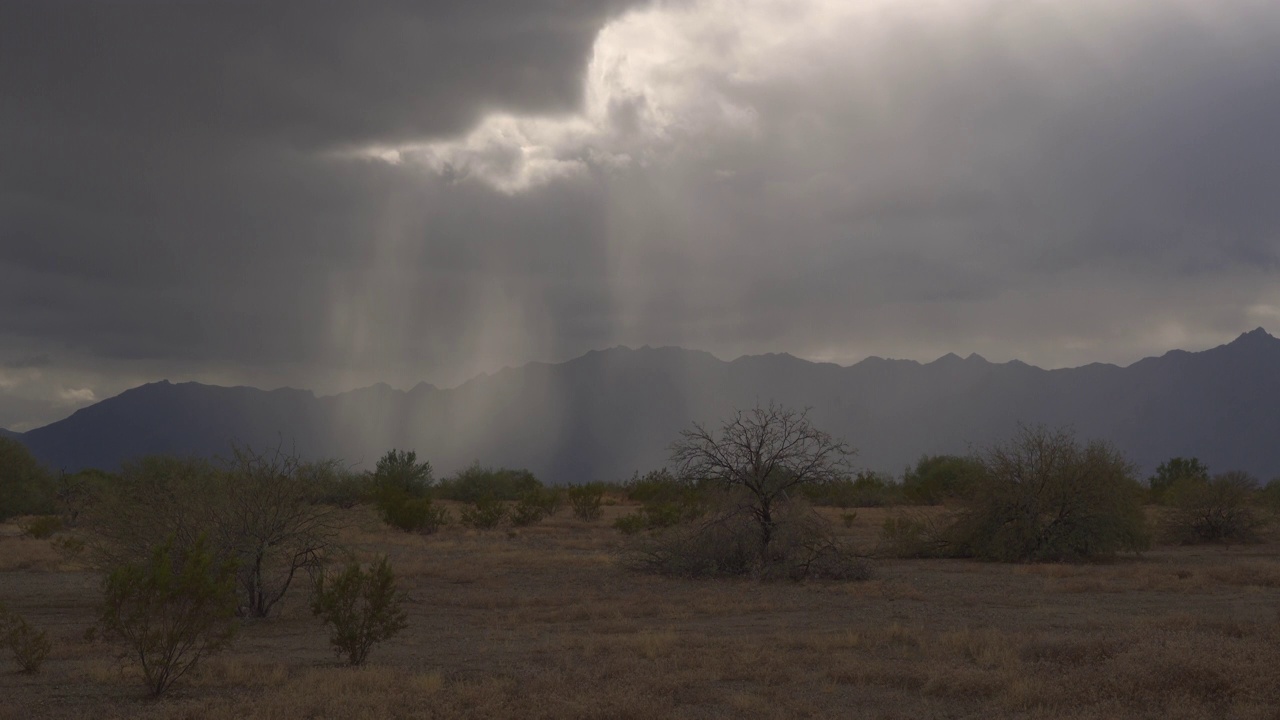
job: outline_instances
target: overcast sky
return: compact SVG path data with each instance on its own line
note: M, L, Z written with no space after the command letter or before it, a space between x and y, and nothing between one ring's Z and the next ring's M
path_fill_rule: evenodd
M423 380L447 387L477 373L534 360L556 361L612 345L680 345L726 357L773 351L848 364L870 355L931 360L949 351L1058 367L1209 347L1258 326L1280 331L1280 4L1272 0L692 0L667 2L560 0L404 1L6 0L0 4L0 427L29 430L133 385L162 378L339 391L383 380L404 388Z

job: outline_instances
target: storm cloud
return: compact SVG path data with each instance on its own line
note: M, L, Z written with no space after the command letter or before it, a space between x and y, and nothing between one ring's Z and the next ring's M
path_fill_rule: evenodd
M557 0L349 3L20 0L0 8L0 423L25 430L136 383L163 377L335 391L374 382L454 384L476 373L536 359L558 360L610 344L679 344L726 356L771 351L849 363L871 354L927 360L949 351L1056 366L1129 361L1174 347L1205 348L1256 326L1280 327L1280 74L1280 6L1259 0L1206 3L1170 0L925 0L686 0L654 3Z

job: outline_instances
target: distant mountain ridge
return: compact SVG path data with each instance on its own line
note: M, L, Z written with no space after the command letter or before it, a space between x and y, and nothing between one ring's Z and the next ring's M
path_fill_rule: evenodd
M958 453L1008 435L1019 421L1073 426L1081 437L1110 439L1146 472L1171 455L1197 456L1215 470L1244 469L1266 480L1280 474L1280 342L1259 327L1228 344L1200 352L1173 351L1123 367L1099 364L1048 371L1018 361L996 364L979 357L948 354L930 363L870 358L847 368L774 353L722 361L705 352L672 348L612 348L556 364L534 363L471 379L457 388L442 389L423 383L406 392L380 384L330 397L287 388L270 391L163 381L140 386L81 410L65 419L17 436L54 468L115 467L128 458L153 453L224 455L233 440L261 447L281 443L307 457L335 457L367 467L389 448L415 449L444 473L478 460L485 464L526 467L552 483L620 478L665 464L669 443L693 420L713 423L736 408L772 400L792 407L810 407L813 422L859 449L858 465L896 473L924 453Z

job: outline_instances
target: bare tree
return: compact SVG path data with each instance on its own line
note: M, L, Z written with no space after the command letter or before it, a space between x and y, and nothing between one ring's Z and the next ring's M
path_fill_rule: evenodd
M282 452L280 448L261 453L246 447L234 447L232 456L223 470L220 501L212 505L213 526L223 548L230 552L237 562L237 584L242 604L239 613L251 617L266 617L285 594L299 571L310 572L320 569L337 540L339 522L333 509L316 501L316 491L324 474L333 470L333 463L304 463L296 454Z
M680 439L671 446L671 457L681 478L693 482L708 481L726 488L745 491L748 499L747 509L758 525L762 559L766 556L776 528L776 506L786 500L788 492L801 486L827 483L847 475L854 452L847 444L812 426L808 418L808 409L799 411L771 404L738 411L715 432L697 423L681 433Z

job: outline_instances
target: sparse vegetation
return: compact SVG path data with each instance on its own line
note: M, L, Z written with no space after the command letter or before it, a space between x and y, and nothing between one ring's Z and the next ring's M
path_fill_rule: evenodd
M826 483L803 486L800 490L804 497L814 504L829 507L849 508L870 507L884 507L898 505L904 501L903 486L890 477L873 471L864 470L851 477L842 477Z
M492 497L481 497L462 509L459 514L461 523L465 526L476 529L491 529L497 527L507 516L507 508L502 502Z
M236 568L232 561L216 557L201 536L186 547L180 547L171 539L156 547L144 562L125 564L112 570L105 582L100 621L104 636L122 642L128 655L139 662L147 686L152 696L159 696L204 658L225 648L235 633L236 596L235 587Z
M25 618L9 611L4 605L0 603L0 645L8 649L22 672L26 674L34 674L38 672L52 649L52 644L46 632L32 627Z
M54 515L31 516L18 523L23 536L34 539L48 539L64 528L61 517Z
M603 499L604 489L602 485L595 483L590 483L568 487L567 494L574 516L580 520L594 522L600 518Z
M330 643L337 654L345 657L350 665L357 666L364 664L373 646L394 636L407 626L406 616L401 607L402 597L396 587L395 577L386 557L382 556L366 570L357 563L350 563L341 572L319 574L312 603L312 612L330 627Z
M994 547L1060 547L1059 559L1104 557L1143 545L1145 526L1125 509L1146 497L1117 453L1104 445L1079 442L1068 432L1025 427L1023 434L967 460L983 472L965 482L924 483L909 497L906 485L872 473L842 474L779 497L771 507L772 531L765 555L751 489L659 471L574 493L594 521L588 524L554 511L571 494L532 484L512 500L483 495L458 507L429 483L386 483L414 494L388 517L370 472L348 490L334 493L335 464L306 465L299 498L328 514L335 532L325 557L346 546L373 563L299 567L317 580L310 608L328 628L302 622L292 604L277 609L275 622L243 624L245 583L226 510L230 484L236 464L154 458L95 488L71 528L48 541L17 538L36 516L0 526L0 597L31 620L15 637L38 680L5 686L16 703L0 704L0 720L17 719L7 705L53 717L211 718L421 714L425 703L438 718L539 714L550 706L566 717L691 715L713 708L746 716L840 716L855 704L869 715L1021 717L1218 716L1263 717L1280 699L1264 669L1280 663L1273 589L1280 587L1275 534L1264 524L1268 496L1246 477L1228 474L1169 488L1165 507L1146 509L1170 542L1182 543L1168 525L1186 508L1223 507L1249 510L1251 533L1210 541L1196 529L1193 542L1260 542L1252 548L1158 546L1151 557L1096 564L998 564L910 558L977 557L975 536ZM63 645L92 621L80 588L86 557L98 569L108 556L127 560L129 584L113 566L97 613L103 636L126 648L132 663L118 667L94 644ZM505 533L478 533L438 524L428 531L413 512L465 512L474 528L476 513L505 514L514 528ZM167 671L164 634L199 628L192 615L210 619L205 644L181 645ZM201 582L181 582L193 549L204 561L205 594L224 598L219 612L198 613ZM113 588L133 588L116 596L135 630L133 640L107 620ZM130 698L126 684L144 682L151 694L165 693L175 680L183 684L162 703L142 704ZM374 647L382 666L358 673L325 666L330 649L347 664L365 664ZM859 581L855 583L723 582L714 578ZM135 555L160 532L165 560ZM1002 466L1036 490L993 481ZM433 536L409 536L376 522L375 513L395 525ZM146 660L137 651L141 631L153 637ZM86 543L86 553L54 552L69 542ZM876 548L874 567L853 548ZM995 536L966 535L974 528L998 528ZM974 517L1004 517L1004 523L974 523ZM228 642L235 631L249 636L234 648ZM1047 557L1040 551L994 559ZM547 657L586 659L548 664ZM472 479L467 492L490 486ZM621 540L612 527L634 531Z
M510 510L509 515L512 525L518 527L525 527L536 524L556 513L561 503L561 495L559 490L555 488L540 488L529 489Z
M623 486L623 490L629 500L642 502L641 507L633 513L617 518L613 526L625 534L632 534L645 530L660 529L694 521L706 515L710 501L708 489L697 485L679 480L665 470L649 472L643 477L637 476Z

